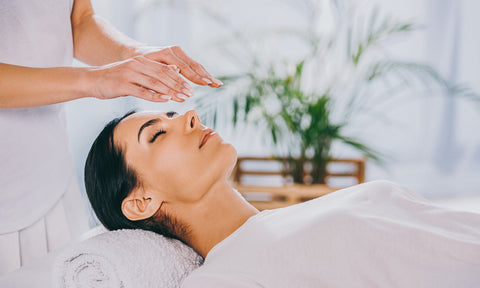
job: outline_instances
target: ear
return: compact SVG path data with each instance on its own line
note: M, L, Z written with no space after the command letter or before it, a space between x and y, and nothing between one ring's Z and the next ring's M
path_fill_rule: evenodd
M153 193L149 193L140 188L137 188L130 193L122 202L121 209L126 218L132 221L143 220L152 217L158 210L160 206L162 201Z

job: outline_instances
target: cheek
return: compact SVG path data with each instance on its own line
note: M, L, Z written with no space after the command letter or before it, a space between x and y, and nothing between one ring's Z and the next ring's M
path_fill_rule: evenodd
M194 153L191 148L183 147L177 143L174 145L164 145L161 150L151 154L152 169L148 173L148 178L151 179L151 185L162 191L169 194L170 199L180 199L184 200L186 191L191 191L195 186L198 180L202 170L202 166L205 162L200 159L198 153Z
M152 154L152 165L154 174L156 174L151 177L155 177L162 181L170 183L184 175L189 166L189 155L179 147L166 147L157 153Z

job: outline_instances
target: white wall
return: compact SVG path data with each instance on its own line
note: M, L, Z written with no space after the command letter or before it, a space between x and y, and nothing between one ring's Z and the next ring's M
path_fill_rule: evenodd
M463 194L480 194L480 132L478 125L480 118L480 106L464 99L451 97L446 93L420 93L419 100L397 108L392 111L394 119L402 125L392 130L386 128L380 129L375 134L381 137L395 137L394 141L385 139L381 141L385 147L389 147L396 160L388 165L389 171L372 168L368 170L369 178L388 178L408 185L427 196L449 196ZM377 1L383 4L388 3L387 8L400 15L406 16L411 15L424 25L424 29L419 33L419 37L413 38L397 52L404 57L411 57L428 63L437 69L449 81L466 84L480 92L479 80L479 58L475 53L480 47L480 39L472 27L478 26L479 20L472 11L478 11L479 1L427 1Z

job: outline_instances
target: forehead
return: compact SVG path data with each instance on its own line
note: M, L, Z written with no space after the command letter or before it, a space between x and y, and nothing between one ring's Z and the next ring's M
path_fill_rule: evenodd
M117 125L114 130L114 138L115 142L119 143L132 138L137 139L139 129L145 122L155 118L166 118L166 112L152 111L141 111L128 116L120 121Z
M141 112L136 112L121 120L117 126L117 127L123 124L128 123L135 123L148 120L149 119L161 117L166 117L167 112L155 111L139 111Z

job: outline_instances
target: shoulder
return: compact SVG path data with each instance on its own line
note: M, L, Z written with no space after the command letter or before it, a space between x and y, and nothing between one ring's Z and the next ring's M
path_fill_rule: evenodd
M362 184L364 190L366 190L374 194L376 193L384 195L387 195L391 197L402 197L409 198L413 200L419 200L421 201L426 200L418 194L406 187L397 183L385 180L376 180L378 181L373 181Z
M413 198L419 200L423 199L421 196L406 187L394 182L389 181L385 180L376 180L356 185L346 188L337 191L330 194L334 197L336 196L340 197L344 196L349 197L349 196L372 197L390 197L394 196L403 195L409 198Z

